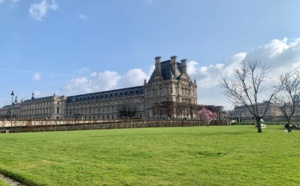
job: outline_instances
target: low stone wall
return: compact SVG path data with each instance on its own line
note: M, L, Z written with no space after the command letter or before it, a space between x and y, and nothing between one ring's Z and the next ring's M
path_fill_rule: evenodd
M101 123L106 122L103 120L0 120L0 127L12 127L29 126L38 126L53 125L57 125L74 124L84 124L97 123Z
M78 130L82 130L105 129L111 129L130 128L134 128L157 127L175 127L198 126L204 126L206 125L203 121L199 120L51 120L46 121L38 120L29 120L25 121L0 121L0 132L29 132L52 131L57 131ZM227 121L219 120L217 121L213 121L212 125L227 125Z

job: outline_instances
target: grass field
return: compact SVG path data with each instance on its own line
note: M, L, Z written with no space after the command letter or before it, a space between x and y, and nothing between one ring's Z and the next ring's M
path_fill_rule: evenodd
M10 185L2 180L0 180L0 186L10 186Z
M269 126L260 133L252 126L211 126L209 127L156 128L123 129L117 130L103 130L55 132L0 134L0 144L1 148L0 159L0 172L4 173L32 185L171 185L300 185L300 130L289 133L284 132L282 126Z

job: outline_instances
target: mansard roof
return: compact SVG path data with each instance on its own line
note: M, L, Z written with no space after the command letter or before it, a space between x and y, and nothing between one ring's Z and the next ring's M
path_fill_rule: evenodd
M171 61L169 60L167 61L165 61L161 63L161 74L164 80L169 80L173 78L177 79L180 77L178 76L182 74L182 72L181 63L175 62L177 63L176 67L178 68L174 69L172 68Z
M128 96L132 96L143 95L144 93L144 91L143 86L138 86L136 87L132 87L120 89L118 89L106 91L91 93L78 95L70 96L66 99L66 103L72 102L75 101L80 101L95 100L99 100L103 99L119 97Z
M20 107L20 103L12 103L14 104L6 105L1 108L0 109L9 110L7 109L18 108Z
M28 100L24 100L24 103L30 103L39 102L52 101L57 98L59 99L63 99L66 97L64 96L58 96L54 94L53 96L49 96L37 98L29 99Z
M182 64L183 63L176 62L176 68L174 69L171 63L171 60L167 60L160 63L160 72L158 72L158 69L155 69L152 74L149 80L149 84L150 83L153 81L154 77L161 76L162 78L162 80L168 80L175 79L180 80L181 77L183 73ZM187 73L186 75L188 76Z

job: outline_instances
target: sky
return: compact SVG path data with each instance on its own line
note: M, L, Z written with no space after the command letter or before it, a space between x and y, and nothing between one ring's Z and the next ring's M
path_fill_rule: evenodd
M0 107L11 103L11 92L18 96L18 100L31 98L32 91L38 97L50 96L54 94L67 96L143 85L144 79L148 80L154 68L155 56L161 56L163 61L176 54L178 60L187 58L188 72L192 80L197 80L198 104L206 104L221 105L228 109L232 109L234 105L227 100L219 86L220 74L232 75L232 70L237 67L244 59L257 59L270 68L270 77L278 76L285 71L300 66L300 0L183 0L90 0L86 1L74 0L0 0Z

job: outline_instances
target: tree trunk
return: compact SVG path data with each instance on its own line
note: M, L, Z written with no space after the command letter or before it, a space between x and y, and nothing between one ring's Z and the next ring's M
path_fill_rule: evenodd
M291 132L292 128L290 124L291 120L291 118L289 117L287 117L288 128L288 132Z
M259 133L263 132L262 131L261 126L261 119L262 118L258 117L256 119L256 125Z
M290 126L290 124L291 118L287 118L288 125Z

